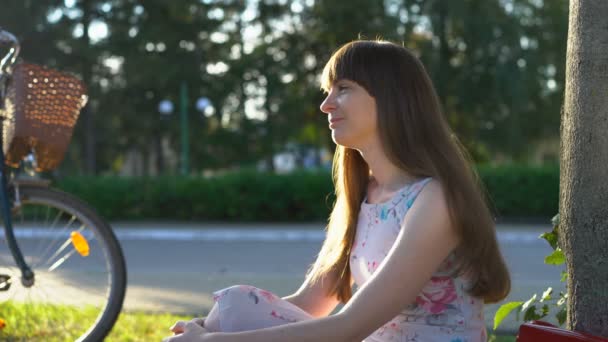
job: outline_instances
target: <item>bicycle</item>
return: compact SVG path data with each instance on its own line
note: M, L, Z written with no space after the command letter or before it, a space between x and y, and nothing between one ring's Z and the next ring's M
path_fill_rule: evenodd
M55 167L63 156L57 157L57 150L43 150L44 144L30 137L21 138L21 143L8 144L7 135L14 140L18 138L10 130L16 123L23 124L23 118L5 115L19 109L15 99L34 101L31 97L37 95L29 92L38 82L46 84L43 93L48 92L58 96L56 91L75 87L75 83L62 84L60 79L34 78L20 90L16 85L15 68L25 63L16 63L20 48L19 42L14 35L0 28L0 47L8 45L8 52L0 61L0 109L2 128L0 136L0 183L0 211L3 217L4 232L0 234L0 316L6 323L4 331L0 330L0 340L4 340L2 334L12 329L26 332L18 338L29 340L57 340L102 341L112 328L122 308L126 286L126 268L123 253L112 229L96 212L80 199L50 187L49 181L16 177L15 162L38 171ZM44 129L46 125L57 123L55 118L38 119L28 129ZM38 114L46 114L47 108L38 108ZM22 157L23 152L28 152L27 156L16 161L15 155ZM86 101L86 95L82 95L82 107ZM70 126L67 142L72 137ZM29 76L36 77L31 68ZM76 111L76 119L81 106Z

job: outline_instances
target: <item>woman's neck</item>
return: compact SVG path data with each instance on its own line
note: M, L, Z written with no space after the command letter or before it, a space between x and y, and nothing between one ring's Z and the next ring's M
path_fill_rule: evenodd
M362 156L368 165L370 170L370 177L377 186L387 192L395 191L412 182L416 179L414 176L409 174L392 163L383 151L379 148L374 149L369 148L365 150L359 150Z

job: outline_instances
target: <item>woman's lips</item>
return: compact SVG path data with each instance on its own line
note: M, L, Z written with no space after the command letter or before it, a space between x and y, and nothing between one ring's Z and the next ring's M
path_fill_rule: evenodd
M327 121L329 121L329 127L332 128L334 127L336 123L343 120L343 118L331 118Z

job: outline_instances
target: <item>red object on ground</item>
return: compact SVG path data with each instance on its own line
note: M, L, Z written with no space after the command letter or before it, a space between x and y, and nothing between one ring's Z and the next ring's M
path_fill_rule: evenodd
M549 323L542 321L533 321L525 323L520 326L516 341L521 342L608 342L608 338L599 337L584 333L563 329Z

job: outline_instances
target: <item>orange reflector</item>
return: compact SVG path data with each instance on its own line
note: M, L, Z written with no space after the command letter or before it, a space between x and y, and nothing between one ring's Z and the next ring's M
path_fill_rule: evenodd
M70 238L73 245L76 250L80 255L85 257L89 255L89 245L87 241L84 237L83 235L76 231L72 231L71 234Z

